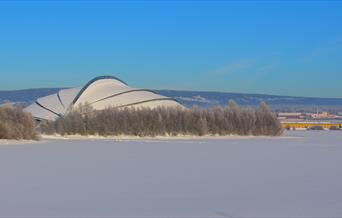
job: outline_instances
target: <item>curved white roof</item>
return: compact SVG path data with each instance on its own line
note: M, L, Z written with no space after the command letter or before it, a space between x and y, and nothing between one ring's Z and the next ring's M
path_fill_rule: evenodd
M173 99L157 94L152 91L144 89L136 89L129 87L126 83L115 77L111 76L103 76L95 78L89 82L82 88L74 88L61 90L57 93L37 99L37 101L23 110L30 112L37 120L53 120L67 113L69 109L80 104L89 103L96 110L101 110L110 107L148 107L153 108L162 106L167 107L184 107Z

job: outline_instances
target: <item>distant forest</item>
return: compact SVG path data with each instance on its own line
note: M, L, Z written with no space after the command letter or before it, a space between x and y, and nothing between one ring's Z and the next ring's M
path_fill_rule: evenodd
M259 107L255 109L249 108L239 108L235 101L230 101L228 105L224 107L209 108L205 109L196 107L190 109L174 108L166 108L162 107L153 109L147 108L128 108L122 109L112 108L108 108L104 110L96 111L89 104L82 105L70 111L66 116L58 118L56 121L43 121L40 125L40 131L45 134L76 135L74 134L87 135L114 136L123 135L142 136L166 136L189 135L203 136L206 135L234 135L277 136L282 134L282 129L280 123L274 114L265 103L261 103Z

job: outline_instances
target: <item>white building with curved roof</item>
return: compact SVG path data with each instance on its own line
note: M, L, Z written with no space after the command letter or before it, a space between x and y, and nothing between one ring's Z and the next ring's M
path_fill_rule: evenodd
M39 98L32 104L24 109L26 111L31 113L36 120L53 120L64 115L72 108L81 104L89 103L95 110L101 110L110 107L122 108L125 107L134 107L138 108L145 107L153 108L160 107L184 107L173 99L168 97L162 96L150 90L144 89L137 89L130 87L123 81L113 76L100 76L102 77L97 77L87 83L84 87L78 88L73 88L60 90L59 92L51 95Z

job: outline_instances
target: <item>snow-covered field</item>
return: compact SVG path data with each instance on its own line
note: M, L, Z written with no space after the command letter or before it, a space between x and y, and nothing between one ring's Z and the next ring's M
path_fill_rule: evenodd
M109 217L150 217L193 217L197 216L204 217L342 217L342 132L316 131L285 132L285 137L273 138L234 137L225 139L131 140L96 139L45 139L40 142L18 142L0 141L0 217L16 217L20 216L41 217Z

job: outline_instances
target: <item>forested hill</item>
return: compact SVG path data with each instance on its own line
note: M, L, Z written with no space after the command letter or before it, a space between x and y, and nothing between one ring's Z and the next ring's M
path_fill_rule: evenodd
M186 106L190 106L195 104L202 107L208 107L218 105L226 105L229 100L234 100L238 105L243 106L247 106L254 107L259 105L263 101L265 102L273 108L277 109L290 108L295 108L300 109L301 107L306 108L317 108L333 108L342 109L342 98L324 98L302 97L281 96L260 94L250 94L234 93L216 92L194 91L185 91L163 90L156 91L163 95L175 98L177 100Z
M38 88L36 89L17 90L9 91L0 91L0 104L7 102L11 102L18 103L26 105L29 104L37 99L37 98L49 95L57 92L62 88Z
M179 102L188 107L192 107L193 105L197 105L201 107L209 107L221 105L226 105L229 100L234 100L241 106L247 106L254 107L260 104L260 102L265 101L271 108L281 110L309 110L324 109L340 111L342 110L342 98L319 98L297 97L281 96L257 94L226 93L222 92L191 91L161 90L153 90L157 93L166 96L174 98ZM58 92L62 88L41 88L37 89L33 89L10 91L0 91L0 104L7 102L13 102L25 105L29 104L38 98Z

